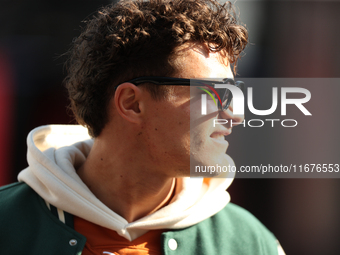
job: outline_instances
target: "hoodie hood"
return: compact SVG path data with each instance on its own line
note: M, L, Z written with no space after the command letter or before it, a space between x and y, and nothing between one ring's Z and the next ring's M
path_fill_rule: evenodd
M175 194L171 201L168 205L153 213L130 223L110 209L97 198L82 181L77 174L75 169L79 168L84 162L92 147L93 141L89 136L86 128L78 125L52 125L39 127L30 132L27 139L28 148L27 157L29 166L19 173L18 180L26 183L32 188L47 202L62 210L104 227L114 230L120 235L131 241L144 234L149 230L158 229L175 229L188 227L198 223L212 216L225 207L230 200L230 196L226 190L233 180L233 176L222 176L225 178L194 178L186 177L177 179ZM234 165L233 160L229 157L229 165Z

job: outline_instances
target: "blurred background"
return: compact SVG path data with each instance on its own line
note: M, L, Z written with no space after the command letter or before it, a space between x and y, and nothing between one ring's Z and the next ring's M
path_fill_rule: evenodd
M40 125L53 124L74 124L72 114L67 110L68 100L62 82L65 75L63 54L69 49L73 38L79 35L83 20L90 16L100 7L111 2L102 0L66 1L46 1L36 0L29 1L1 0L0 13L0 186L16 181L17 174L26 166L26 137L30 130ZM340 52L338 48L340 44L340 1L309 1L305 0L293 1L248 1L238 0L236 5L240 13L240 19L248 28L251 42L238 66L238 77L308 78L340 78ZM236 179L229 190L233 202L249 210L277 236L287 254L330 254L340 254L340 245L336 238L340 235L340 201L337 196L340 191L340 179ZM280 129L264 129L250 132L237 128L233 131L228 152L234 159L237 165L250 165L261 162L294 163L289 160L303 159L303 163L339 163L339 108L339 90L323 95L324 91L321 87L318 95L312 94L312 98L322 98L311 102L312 106L324 113L322 119L312 119L325 125L311 126L297 129L292 133L284 132ZM326 159L338 159L338 162L313 162L314 155L321 155ZM327 104L327 96L332 96L335 103Z

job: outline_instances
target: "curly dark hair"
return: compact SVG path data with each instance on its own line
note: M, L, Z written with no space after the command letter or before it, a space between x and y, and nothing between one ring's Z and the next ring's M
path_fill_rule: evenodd
M141 76L175 76L177 71L174 62L176 55L176 48L189 42L206 44L212 52L223 52L227 54L230 63L234 63L234 67L248 41L248 34L244 26L238 24L234 10L230 2L221 4L214 0L151 0L147 1L139 0L123 0L114 5L110 5L101 9L92 19L86 22L86 26L80 36L74 40L73 48L69 52L69 58L67 62L68 74L65 81L71 103L71 108L75 115L78 122L87 127L92 137L97 137L108 121L108 105L114 93L114 87L125 81ZM154 99L158 100L163 97L166 90L165 86L146 85Z

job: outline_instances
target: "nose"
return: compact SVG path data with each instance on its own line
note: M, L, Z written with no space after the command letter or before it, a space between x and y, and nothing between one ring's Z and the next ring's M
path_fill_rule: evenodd
M230 128L236 126L240 124L244 121L244 114L240 115L234 115L233 110L233 101L231 101L231 103L227 109L219 112L219 118L228 120L227 127Z

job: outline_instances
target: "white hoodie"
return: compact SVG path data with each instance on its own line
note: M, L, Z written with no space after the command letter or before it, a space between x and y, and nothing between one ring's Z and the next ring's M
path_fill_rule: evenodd
M59 209L104 227L114 230L120 235L131 241L137 238L152 229L175 229L189 227L206 219L223 209L230 200L230 196L226 191L233 179L233 175L226 178L211 178L208 185L203 182L203 178L177 178L175 195L168 205L149 215L130 223L110 209L97 198L80 179L75 170L82 165L90 151L94 141L89 136L86 128L76 125L53 125L39 127L30 132L27 139L28 149L27 157L29 166L20 173L18 177L19 181L25 182L31 187L48 203L53 205ZM229 156L230 165L234 164Z

